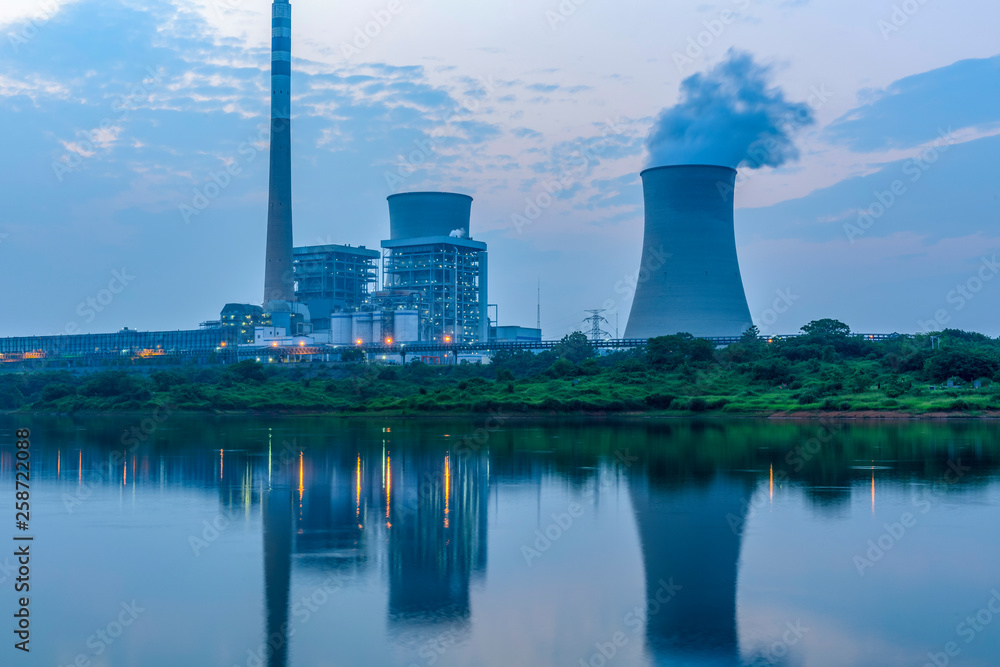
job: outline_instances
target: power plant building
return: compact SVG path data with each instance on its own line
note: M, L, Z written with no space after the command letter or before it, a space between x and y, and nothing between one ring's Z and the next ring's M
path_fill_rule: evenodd
M261 306L249 304L230 303L225 305L221 312L218 326L225 328L231 328L237 331L237 339L240 344L250 344L254 342L254 332L257 327L271 326L271 315L264 312Z
M634 300L625 333L626 339L642 339L687 332L697 337L738 337L753 324L743 286L735 242L733 193L737 171L729 167L706 165L682 165L651 168L642 172L645 209L645 222L642 260Z
M390 214L390 239L383 242L383 291L376 296L395 306L386 309L413 308L420 314L420 339L424 341L470 343L488 341L487 284L487 244L469 238L472 197L461 194L438 192L419 192L392 195L388 199Z
M341 245L322 245L295 248L293 269L296 300L308 307L315 332L331 330L331 313L355 311L365 305L377 285L378 262L381 255L378 250Z

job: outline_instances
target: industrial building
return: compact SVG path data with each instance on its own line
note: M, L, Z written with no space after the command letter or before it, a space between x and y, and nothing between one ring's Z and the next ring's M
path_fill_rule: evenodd
M235 360L238 343L237 327L220 327L208 329L156 332L143 332L125 328L115 333L0 338L0 365L73 367L163 360L170 363L189 362L199 363L226 362Z
M314 331L327 331L331 329L330 314L336 312L350 312L359 309L366 304L377 286L379 251L346 245L319 245L294 248L293 274L295 281L295 295L298 302L308 306Z
M472 197L462 194L439 192L418 192L392 195L388 198L390 217L390 239L382 242L383 254L383 291L379 296L394 304L401 299L420 314L420 341L472 343L488 340L487 285L487 245L471 238L470 225Z
M532 328L510 325L512 326L490 326L490 340L499 342L501 341L540 342L542 337L540 328Z
M219 321L202 323L202 328L229 327L236 329L239 344L248 344L253 343L257 327L271 326L271 315L264 312L261 306L246 304L230 303L225 305L221 312Z
M642 260L632 307L625 333L625 339L646 339L658 336L686 333L699 337L738 337L753 324L743 286L735 243L733 192L737 171L729 167L706 165L681 165L651 168L642 172L645 210L645 222Z

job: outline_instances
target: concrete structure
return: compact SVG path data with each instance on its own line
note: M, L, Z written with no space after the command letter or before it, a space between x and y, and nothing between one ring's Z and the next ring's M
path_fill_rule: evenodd
M335 313L331 315L331 326L329 340L330 344L337 346L354 344L355 340L353 337L353 314L349 313Z
M633 305L625 332L625 339L644 339L683 332L699 337L723 337L738 336L752 324L741 277L735 243L733 191L737 172L729 167L705 165L684 165L651 168L642 172L645 208L645 227L642 260Z
M274 326L283 328L292 335L307 335L312 333L313 329L310 314L308 307L300 303L281 300L273 300L268 303L268 308L264 315L270 318L270 323Z
M357 312L352 314L352 339L355 344L366 344L383 342L382 331L381 313L365 312Z
M315 331L325 331L331 328L331 314L337 312L348 312L361 308L377 286L377 272L380 255L378 251L365 248L340 245L294 247L293 273L295 281L295 294L297 301L308 306Z
M540 342L542 339L542 333L540 328L530 328L518 326L494 326L490 328L490 341L536 341Z
M470 221L473 198L469 195L441 192L418 192L398 194L388 197L390 212L390 239L395 240L440 236L462 238L470 238Z
M394 343L399 344L411 343L419 341L419 313L416 311L399 310L393 312L393 329Z
M293 276L293 244L291 186L290 95L291 51L291 6L287 0L274 0L272 7L271 113L269 193L263 308L269 309L268 302L275 300L291 302L295 300Z
M395 194L388 198L390 213L390 240L383 241L383 290L389 294L405 295L411 307L419 311L421 319L420 340L427 341L474 343L488 340L487 285L487 247L485 243L472 240L469 233L472 198L461 194L437 192Z

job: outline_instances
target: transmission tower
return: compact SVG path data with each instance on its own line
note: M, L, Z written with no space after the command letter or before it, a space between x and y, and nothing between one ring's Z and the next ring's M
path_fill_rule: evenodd
M608 324L608 321L602 315L605 309L587 310L591 315L583 321L591 325L589 335L590 339L594 342L611 338L611 334L601 328L601 324Z

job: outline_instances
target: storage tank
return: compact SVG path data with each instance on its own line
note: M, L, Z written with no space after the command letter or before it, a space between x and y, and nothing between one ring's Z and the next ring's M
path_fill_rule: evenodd
M463 194L440 192L416 192L396 194L388 197L390 220L390 236L391 240L455 235L460 238L469 238L472 197Z
M681 165L650 168L642 172L645 209L643 253L633 304L625 332L626 339L642 339L688 332L697 337L737 337L753 324L742 283L735 242L733 193L737 171L729 167L709 165Z
M331 328L330 335L332 345L349 345L354 343L357 338L353 338L353 317L351 313L333 313L331 316Z
M362 344L368 344L372 342L372 313L367 313L359 312L352 315L352 342L356 343L360 340Z
M396 342L401 343L410 343L419 341L419 315L417 310L401 310L394 313L394 337Z

